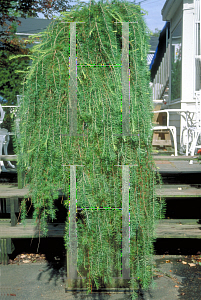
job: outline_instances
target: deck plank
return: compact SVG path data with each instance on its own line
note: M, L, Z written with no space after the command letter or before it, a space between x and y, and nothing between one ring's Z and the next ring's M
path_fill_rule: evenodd
M182 184L178 184L176 185L161 185L161 187L156 187L156 193L158 197L173 198L177 198L181 197L181 198L185 197L189 198L190 197L201 197L201 186L195 185ZM0 198L21 198L28 197L29 195L29 191L28 187L24 187L23 189L18 189L17 185L9 184L4 185L0 184Z
M18 189L18 185L17 183L15 184L0 184L0 198L23 198L27 196L28 198L28 194L29 190L28 187L24 187L23 189Z
M39 230L37 226L33 223L33 220L28 220L32 222L27 222L26 225L20 224L15 225L17 226L11 227L9 221L5 222L6 221L2 222L0 220L0 238L30 238L39 237ZM53 224L48 224L48 237L64 237L64 233L65 225L64 223L55 223Z
M198 156L176 156L172 155L174 156L168 155L158 155L154 154L152 155L154 160L157 161L187 161L189 162L190 160L194 160L194 163L196 159L197 161Z
M169 158L162 160L155 160L156 170L160 173L167 173L171 174L180 173L184 173L188 174L193 173L201 173L201 165L198 161L194 160L193 159L193 164L189 164L190 160L174 160L170 158L168 159Z
M194 198L201 197L201 186L197 185L179 184L166 184L162 185L160 186L162 187L156 187L156 193L158 197L173 198Z
M198 220L182 220L176 219L168 220L170 219L166 219L164 220L160 220L158 226L157 224L156 233L156 237L159 238L193 238L198 239L196 238L201 238L201 224L198 223Z
M155 233L155 237L158 238L201 238L201 226L196 219L164 219L165 220L160 220L156 226ZM39 237L39 231L35 225L33 224L33 220L29 220L25 226L22 224L18 224L14 227L10 227L9 221L5 222L0 222L0 238L35 238ZM48 237L64 237L65 231L65 223L56 223L54 224L48 224Z

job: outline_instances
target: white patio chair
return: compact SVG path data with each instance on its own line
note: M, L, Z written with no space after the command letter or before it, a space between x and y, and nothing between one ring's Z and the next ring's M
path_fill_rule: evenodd
M152 127L153 132L154 131L169 130L171 133L173 138L173 142L174 146L175 156L178 156L177 151L177 138L176 127L174 126L170 126L169 123L169 111L171 111L171 108L170 110L164 109L166 110L162 110L154 111L152 112L156 114L161 113L167 113L167 125L157 125Z
M8 155L8 150L7 152L9 142L10 140L9 134L8 130L4 128L0 128L0 154L1 156L4 148L4 154L7 155ZM2 106L0 104L0 124L2 123L5 115L5 111L4 113ZM0 161L0 174L1 172L1 171L6 172L8 172L9 171L5 168L4 163L3 161ZM7 161L8 165L12 168L16 168L15 167L10 161Z
M158 111L153 111L153 113L167 113L167 126L155 126L154 125L153 130L169 129L172 134L174 144L175 148L175 156L177 156L177 144L176 127L174 126L169 126L169 114L172 113L177 113L179 114L185 119L186 125L183 129L182 136L184 135L184 131L188 132L187 133L187 140L185 145L183 146L186 146L186 156L190 155L193 156L196 148L201 148L201 145L197 145L198 140L201 135L201 112L200 101L198 97L196 98L198 98L196 102L196 108L191 111L184 110L180 109L166 109Z

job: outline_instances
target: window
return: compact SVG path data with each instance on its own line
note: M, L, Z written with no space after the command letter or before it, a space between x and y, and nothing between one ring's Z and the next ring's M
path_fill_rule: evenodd
M199 91L201 88L201 70L200 72L201 67L200 54L201 54L200 49L200 19L198 11L196 15L195 26L195 91ZM199 9L199 3L197 0L196 3L198 5L197 9Z
M171 100L176 100L181 99L181 84L182 64L182 22L181 20L172 33L171 55Z

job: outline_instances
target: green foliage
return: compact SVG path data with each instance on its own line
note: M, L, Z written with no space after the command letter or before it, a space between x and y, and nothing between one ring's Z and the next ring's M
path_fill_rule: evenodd
M0 67L1 65L0 72L0 92L3 97L9 101L7 102L11 105L14 101L15 105L17 102L16 95L20 95L19 94L22 89L22 82L24 77L24 73L18 72L18 70L27 70L27 68L29 64L29 60L27 59L21 58L10 60L10 56L14 54L7 51L0 51L0 62L1 60Z
M13 24L17 29L17 24L20 25L21 23L19 18L38 17L41 13L47 18L52 19L55 13L61 12L69 10L73 6L69 5L69 0L22 0L18 1L8 0L0 0L0 32L1 42L4 47L8 50L13 46L9 43L11 34L13 33Z
M161 30L157 28L155 28L155 31L151 33L151 36L159 37L160 35Z
M16 20L16 17L38 17L38 13L43 13L46 18L50 18L57 12L65 11L73 6L69 5L69 1L67 0L34 0L22 0L18 1L8 0L0 0L0 25L3 26L5 21L11 21Z
M46 32L42 34L41 43L34 47L31 68L25 79L21 104L18 116L20 120L20 133L14 141L18 158L18 165L26 174L26 183L30 185L31 196L34 209L34 218L39 219L43 227L43 232L46 233L46 221L55 218L54 200L58 197L58 190L62 189L69 198L69 180L70 168L61 165L85 165L76 168L77 188L77 206L85 208L110 207L117 208L122 207L122 169L114 165L138 165L130 168L130 260L132 287L137 288L141 286L146 289L152 280L152 260L155 222L160 218L164 203L156 201L155 190L156 178L153 159L151 154L152 148L151 114L152 104L149 86L149 73L146 61L148 50L148 34L139 7L127 2L96 3L93 0L91 4L81 4L52 23ZM117 209L93 210L82 209L77 223L78 249L78 266L80 275L86 275L89 291L93 282L98 288L102 277L107 284L114 275L113 270L120 270L121 262L121 222L122 211ZM121 64L122 39L122 24L113 22L134 22L129 25L130 57L130 125L131 137L116 136L122 132L121 107L122 84L121 79L121 67L77 67L77 93L78 103L77 117L78 137L67 136L69 132L69 41L70 22L82 22L86 23L77 23L77 65ZM69 220L67 215L65 241L69 250ZM68 199L64 207L69 208Z
M8 50L0 50L0 94L3 98L7 100L7 105L17 105L17 99L16 95L19 95L22 89L22 83L24 76L24 72L27 71L30 61L31 60L24 56L28 51L22 43L21 45L19 41L16 37L11 40L13 47L12 52ZM5 113L4 126L11 131L11 125L12 121L9 113ZM11 57L15 54L19 54L23 55L23 57L19 57L11 60Z

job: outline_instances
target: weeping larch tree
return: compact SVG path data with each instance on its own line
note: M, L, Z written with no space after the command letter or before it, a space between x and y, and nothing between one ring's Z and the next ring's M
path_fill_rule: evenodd
M77 207L94 209L83 209L77 221L78 255L78 273L82 275L82 267L88 271L86 281L89 291L93 282L98 288L102 277L107 284L113 276L114 265L121 270L122 211L117 208L122 208L122 170L120 165L130 165L129 194L130 228L130 257L131 285L134 300L139 285L146 290L153 279L152 257L154 253L155 227L157 220L164 216L164 203L156 198L155 191L156 179L155 166L152 156L152 133L151 129L152 105L149 83L150 76L147 64L148 42L149 42L148 31L143 19L140 7L128 2L115 1L108 3L93 1L89 4L78 4L73 9L54 20L45 32L41 33L40 42L32 49L32 64L24 79L22 97L18 114L20 121L15 140L15 146L18 157L18 168L25 173L25 184L29 184L31 199L34 208L33 219L40 222L40 227L44 236L48 235L47 222L56 218L56 209L53 201L58 198L60 189L67 196L64 205L68 211L70 196L69 185L70 165L84 165L76 168ZM122 22L129 22L130 102L129 125L131 136L122 136L122 93L121 66L122 44ZM77 136L69 136L69 82L70 22L76 22L77 72ZM66 232L64 238L67 250L69 246L69 215L66 216ZM26 220L26 199L22 203L22 219Z

